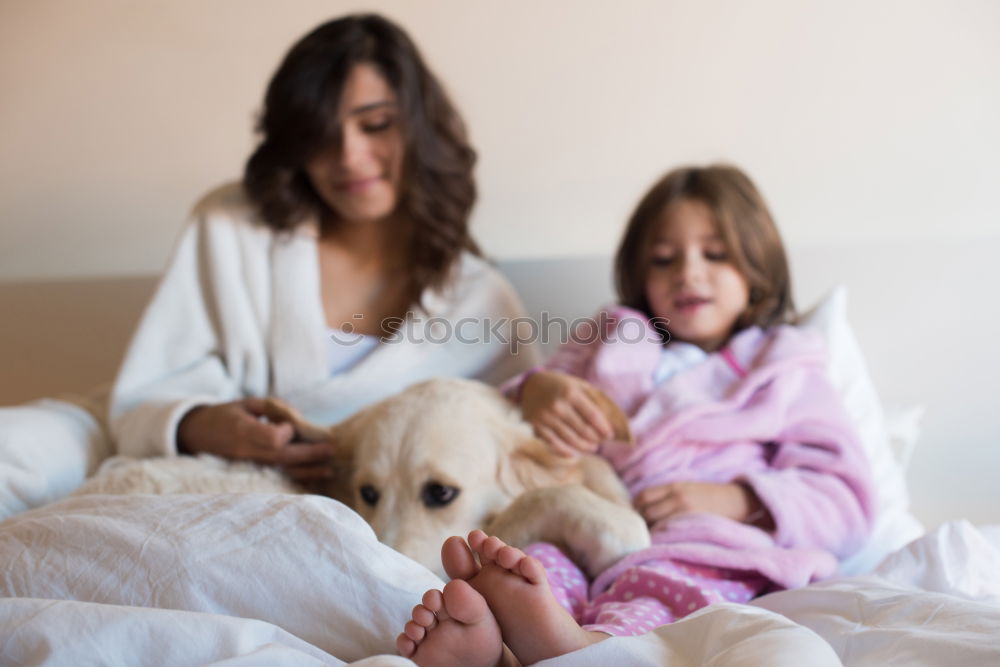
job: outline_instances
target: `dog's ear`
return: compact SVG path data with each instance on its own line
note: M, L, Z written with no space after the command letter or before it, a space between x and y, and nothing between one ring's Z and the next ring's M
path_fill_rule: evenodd
M273 397L268 397L264 402L264 417L275 423L287 422L292 424L295 430L295 439L299 441L312 442L320 442L330 439L330 429L311 423L299 412L293 407L281 400Z
M358 425L359 415L355 415L325 430L325 437L334 444L334 454L331 463L333 470L333 477L325 483L323 495L327 495L351 507L354 507L354 490L352 485L354 470L354 457L360 432Z
M530 489L576 483L581 483L584 479L584 471L580 457L564 457L555 453L542 441L525 433L519 429L512 446L506 453L501 453L498 469L498 483L512 498Z
M280 399L270 397L264 400L263 414L265 418L274 423L291 423L295 431L295 441L310 442L336 441L335 432L338 427L327 428L308 421L298 410ZM351 449L338 446L330 465L335 469L332 478L299 481L298 485L307 493L330 496L343 501L341 487L348 486L349 480L345 481L346 474L342 471L350 468L350 460L353 456Z
M595 402L601 411L608 419L611 424L614 433L613 440L632 444L634 440L626 415L616 403L602 391L593 386L588 384L585 390L589 398Z
M353 508L354 496L352 482L354 467L354 457L358 430L356 426L357 415L328 428L321 427L301 419L294 422L297 437L303 440L315 442L328 441L334 443L334 453L330 463L333 475L329 478L301 483L305 490L310 493L331 497Z

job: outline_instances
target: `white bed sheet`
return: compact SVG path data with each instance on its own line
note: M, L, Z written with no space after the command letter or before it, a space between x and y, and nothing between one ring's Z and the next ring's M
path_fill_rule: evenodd
M377 542L370 528L350 510L328 498L244 493L224 496L80 496L17 515L0 524L0 594L9 597L0 602L0 664L82 665L205 664L245 665L320 664L400 665L413 664L394 655L394 637L425 590L443 583L427 570ZM903 631L894 650L911 648L918 657L932 644L942 655L961 648L966 655L1000 664L1000 650L991 644L1000 633L1000 606L994 605L994 580L979 589L967 582L946 593L921 593L916 585L954 588L960 559L987 567L996 550L968 525L950 533L938 531L924 547L912 546L882 579L850 579L764 597L758 606L716 605L641 638L613 638L543 665L670 665L839 664L831 646L850 664L868 664L865 658L888 656L882 615L867 637L841 639L845 624L866 628L857 612L865 606L887 612ZM947 553L954 556L950 575L939 567L916 565ZM947 618L929 613L934 604L949 611ZM960 622L967 634L957 640L952 635ZM890 579L893 573L905 573L906 581Z

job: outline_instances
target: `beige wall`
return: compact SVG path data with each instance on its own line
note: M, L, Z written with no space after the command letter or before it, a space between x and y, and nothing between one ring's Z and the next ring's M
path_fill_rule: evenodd
M996 271L984 258L1000 256L1000 2L964 0L862 1L555 1L415 0L367 4L394 17L410 30L465 112L481 155L476 231L487 251L501 258L609 253L630 207L659 172L681 162L726 159L747 167L769 197L790 247L803 306L837 282L850 283L852 317L886 402L926 405L924 431L910 475L918 512L931 525L955 515L996 522L999 421L994 401L1000 314L995 297ZM0 0L0 313L0 404L58 392L83 390L109 377L153 281L148 277L116 281L28 281L154 273L163 266L189 205L209 186L237 176L253 141L251 124L266 80L291 42L321 20L362 6L326 0L168 0Z
M791 244L800 246L897 238L1000 238L1000 209L993 192L1000 180L1000 2L966 0L813 2L794 0L684 2L624 0L618 2L417 0L367 3L397 19L410 30L463 109L481 155L475 229L487 251L501 258L607 252L617 239L622 220L646 186L664 169L680 162L725 159L744 165L762 185ZM325 0L173 0L164 3L123 0L2 0L0 18L0 280L144 273L161 268L189 205L208 186L236 176L252 143L251 124L266 80L291 42L317 22L362 5Z

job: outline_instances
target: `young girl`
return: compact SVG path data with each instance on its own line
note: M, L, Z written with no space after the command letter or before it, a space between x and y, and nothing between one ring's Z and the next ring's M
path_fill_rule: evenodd
M811 334L787 325L794 316L788 267L779 234L763 200L750 179L734 167L682 168L665 175L643 198L629 222L616 257L615 274L621 304L606 309L540 368L513 379L506 387L540 437L560 453L598 452L614 464L651 529L653 546L622 559L588 585L582 572L553 545L537 544L520 551L477 532L468 537L482 564L477 566L466 543L454 537L442 550L446 570L453 579L442 593L430 591L397 642L402 653L422 664L434 664L455 647L449 637L476 632L479 646L491 646L484 664L518 660L525 664L567 652L613 635L637 635L718 601L745 602L765 591L800 586L835 573L837 561L863 545L873 517L871 481L857 435L825 373L824 344ZM609 422L588 395L587 382L608 394L628 414L636 445L611 442ZM493 647L486 638L499 631L514 655L503 653L498 635Z

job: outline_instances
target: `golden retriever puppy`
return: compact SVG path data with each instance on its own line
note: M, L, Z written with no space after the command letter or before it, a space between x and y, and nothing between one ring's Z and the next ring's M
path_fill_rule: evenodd
M609 464L595 455L566 458L553 453L520 417L520 411L493 388L472 380L436 379L413 386L362 411L329 429L312 424L280 401L273 401L272 420L292 422L302 440L332 439L336 446L334 481L308 489L343 501L370 523L378 539L441 575L440 547L446 538L480 528L518 546L544 540L560 546L592 576L628 553L649 546L650 538L645 522L631 507L627 492ZM291 492L297 489L275 472L251 464L227 462L206 456L140 461L113 461L79 491L89 493L151 492L155 493L248 491ZM621 439L629 439L624 417L608 402L605 406Z
M650 545L646 522L631 508L628 493L607 461L592 455L572 459L556 455L536 437L517 409L496 390L472 380L438 379L418 384L355 415L332 430L338 453L337 471L340 475L332 494L358 511L371 525L381 541L440 573L440 547L446 538L480 528L518 546L541 540L559 545L589 573L594 575L627 553Z

